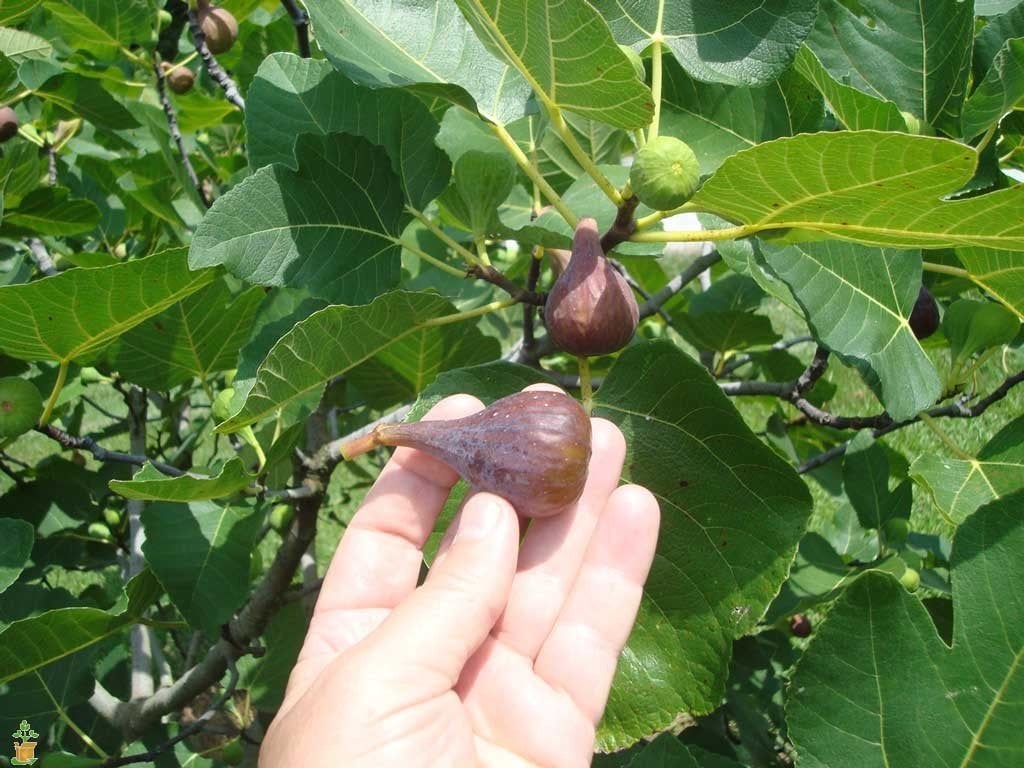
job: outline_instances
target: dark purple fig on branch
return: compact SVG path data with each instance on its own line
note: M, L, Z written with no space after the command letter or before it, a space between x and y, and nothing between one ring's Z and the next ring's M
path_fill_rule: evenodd
M197 17L206 40L207 47L212 54L218 55L227 51L233 46L238 35L238 23L234 16L226 9L211 5L207 2L200 2L197 9Z
M591 427L589 417L575 400L562 392L536 390L521 392L498 400L483 410L461 419L378 425L373 431L342 446L341 453L346 460L379 446L405 446L421 450L441 460L459 473L475 491L488 491L504 497L525 517L543 517L557 513L578 499L585 484L591 451Z
M940 322L939 308L935 299L928 289L922 285L909 319L909 325L916 338L920 340L931 336L938 329Z
M801 638L806 638L812 633L812 625L809 619L803 614L797 614L791 617L789 624L791 633L795 636Z
M544 311L545 323L552 341L561 350L578 356L606 354L619 350L627 344L635 332L639 317L637 302L624 278L605 257L601 248L596 221L590 217L580 220L575 232L571 258L565 270L560 274L548 296Z
M10 106L0 107L0 143L4 143L16 135L19 127L19 122L15 112Z

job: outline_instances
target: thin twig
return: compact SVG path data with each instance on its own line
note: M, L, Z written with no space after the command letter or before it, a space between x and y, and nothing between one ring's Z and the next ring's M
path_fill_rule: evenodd
M304 460L305 466L314 471L322 472L336 465L341 459L340 449L346 443L369 434L378 426L382 424L398 422L405 418L411 410L412 404L406 404L392 410L374 421L351 433L329 443L318 450L315 455Z
M175 111L167 94L166 81L161 59L155 54L154 59L154 70L157 80L157 89L160 101L167 121L171 137L177 147L180 159L190 182L196 191L204 207L209 208L211 204L207 196L204 188L191 162L184 144L184 140L178 124Z
M696 258L677 276L671 280L668 284L650 298L640 309L640 319L646 318L655 313L659 308L707 269L722 259L720 255L716 250Z
M1024 370L1006 378L999 387L987 396L968 407L962 397L951 404L933 407L924 412L931 418L973 418L979 416L994 404L1005 398L1011 389L1024 381ZM803 474L813 470L844 454L852 441L852 438L810 458L798 465L797 472ZM919 415L910 419L876 428L871 432L875 439L921 421Z
M45 245L39 238L33 237L27 239L27 244L34 260L41 273L47 276L52 276L57 274L56 266Z
M632 290L636 292L644 299L645 303L651 300L652 294L645 290L622 263L613 259L608 259L614 268L620 272ZM662 308L658 307L657 312L667 325L672 325L673 321L670 315Z
M199 54L210 77L220 86L229 102L241 110L245 111L245 102L238 89L237 85L220 65L209 49L195 10L190 9L188 13L188 21L195 48Z
M37 426L35 430L56 441L66 449L76 449L88 451L95 459L101 462L124 463L139 466L150 463L158 470L164 474L174 477L183 476L185 472L167 464L153 460L145 455L130 454L109 450L99 445L91 436L74 436L55 426L49 424L42 426Z
M293 0L282 0L283 5L292 19L296 32L299 55L304 58L309 58L311 54L309 36L309 21L307 13Z
M56 152L55 147L48 141L44 141L43 150L47 157L47 184L52 187L57 185L58 180L57 175Z
M546 302L546 294L524 289L507 277L499 270L490 265L474 264L467 267L466 274L471 277L484 280L497 286L506 292L517 301L526 304L541 306Z
M116 414L102 407L92 399L84 395L80 398L90 406L104 416L112 420L120 422L126 418Z
M535 305L523 302L523 322L522 345L524 349L531 350L535 344L535 338L534 333L536 313ZM526 291L531 293L535 292L539 280L541 263L539 246L534 246L531 255L526 287Z
M788 339L784 339L774 343L770 346L770 350L777 351L782 351L801 344L815 341L812 335L803 335ZM739 368L753 361L754 358L750 355L738 355L723 367L719 373L719 377L724 377L729 375Z

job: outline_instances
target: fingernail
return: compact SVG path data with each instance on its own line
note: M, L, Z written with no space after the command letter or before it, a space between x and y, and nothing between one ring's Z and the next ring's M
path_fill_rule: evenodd
M480 540L491 534L496 528L502 513L499 503L492 498L477 496L470 500L462 511L462 518L454 541L464 540Z

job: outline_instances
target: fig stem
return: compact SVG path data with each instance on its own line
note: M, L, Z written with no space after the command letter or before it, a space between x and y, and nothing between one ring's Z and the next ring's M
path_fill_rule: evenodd
M465 270L460 269L438 259L432 256L416 246L407 242L399 238L392 238L393 242L414 255L422 261L426 262L443 271L454 276L461 277L467 276Z
M555 208L571 228L575 229L579 219L568 207L557 192L550 185L533 165L508 131L502 125L491 122L490 126L492 131L531 181L536 184L550 204Z
M465 260L468 264L475 265L480 263L476 255L452 238L427 216L421 211L411 206L406 206L406 210L426 226L428 230Z
M58 398L64 386L68 372L69 360L61 360L56 381L49 397L45 405L39 424L44 427L50 420Z
M784 229L788 227L758 225L754 224L737 226L711 230L681 231L655 231L637 232L630 237L630 241L639 242L693 242L716 241L740 239L762 231L769 231L773 229ZM680 213L680 208L675 210ZM688 210L696 210L694 207Z
M582 405L587 415L590 416L593 408L593 394L589 358L581 355L578 359Z
M925 271L948 275L970 280L971 276L969 272L962 268L936 263L924 261L921 268Z
M380 445L378 441L377 431L374 430L369 433L354 439L344 444L340 447L339 452L342 458L347 461L372 450Z
M647 133L647 141L652 141L658 137L662 97L662 62L661 19L663 4L659 4L659 8L657 26L651 47L652 59L652 83L651 88L654 107L654 114Z
M491 264L486 248L484 237L477 237L475 242L478 258L481 264L485 266L491 266Z
M423 322L421 327L430 327L444 325L454 323L488 314L492 312L512 306L519 302L514 298L508 298L495 301L477 308L429 319Z

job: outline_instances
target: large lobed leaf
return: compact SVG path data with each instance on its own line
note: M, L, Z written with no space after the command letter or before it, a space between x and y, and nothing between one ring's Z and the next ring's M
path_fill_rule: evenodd
M1020 736L1020 723L1024 721L1024 580L1024 496L1018 494L987 505L961 525L956 534L951 563L954 626L952 648L944 645L925 607L889 575L870 571L849 587L830 612L793 675L787 711L790 734L797 748L799 764L808 768L860 768L916 766L1012 766L1024 763L1024 743Z
M602 749L624 748L646 734L668 727L680 712L705 713L717 707L724 690L733 640L750 631L766 610L786 576L812 508L807 489L791 468L750 431L703 367L667 341L633 346L621 355L599 391L593 415L609 418L623 431L629 449L623 478L649 488L658 498L663 513L659 547L635 628L621 659L599 738Z
M0 287L0 315L19 320L0 324L0 349L9 356L24 360L69 361L101 348L126 331L214 281L219 273L215 270L188 271L185 249L173 249L142 259L105 267L85 269L80 268L30 283Z
M369 300L399 282L401 249L397 241L409 216L404 211L403 192L386 153L363 138L344 134L324 136L301 135L294 149L300 171L281 165L265 166L216 201L196 231L188 258L192 269L222 264L234 275L249 282L262 285L307 287L317 296L334 301L358 303Z
M255 477L247 472L241 459L233 457L222 467L215 477L202 477L191 474L174 477L168 477L147 463L131 480L113 480L109 482L110 489L122 496L129 499L189 502L215 499L234 494L252 483Z
M1019 252L973 247L957 249L957 256L969 273L970 279L1016 313L1024 321L1024 257Z
M978 156L972 148L947 139L872 131L806 134L765 143L730 157L694 197L691 205L755 229L777 231L792 239L830 237L883 246L939 248L969 245L1008 249L1024 249L1024 185L959 200L942 200L973 178Z
M405 91L394 89L371 89L357 85L323 61L303 59L289 53L275 53L263 60L247 94L246 127L250 164L254 169L276 162L296 169L294 148L297 137L306 133L320 135L343 132L361 136L386 150L408 201L419 209L425 207L448 182L450 166L444 154L433 142L439 126L422 102Z

